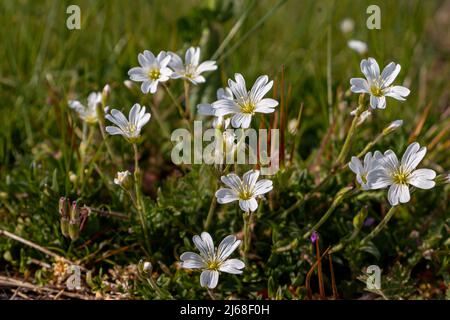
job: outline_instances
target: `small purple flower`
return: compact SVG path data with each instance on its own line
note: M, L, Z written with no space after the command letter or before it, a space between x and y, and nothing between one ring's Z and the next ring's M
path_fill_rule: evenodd
M375 222L375 219L371 217L368 217L364 222L363 224L365 227L370 226Z
M319 239L319 235L317 231L313 231L310 238L311 242L314 243Z

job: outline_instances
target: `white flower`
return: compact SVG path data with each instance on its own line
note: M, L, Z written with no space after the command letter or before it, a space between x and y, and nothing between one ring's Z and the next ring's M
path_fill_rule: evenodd
M362 55L366 54L368 51L368 47L366 43L362 41L352 39L347 42L348 47L353 50Z
M395 153L391 150L386 151L383 157L380 161L380 166L376 169L370 172L367 179L371 181L370 186L371 189L379 189L389 187L388 195L388 199L391 205L394 206L400 203L407 203L410 199L409 184L421 189L430 189L434 187L436 183L432 180L436 177L435 171L430 169L415 169L424 157L426 153L426 147L422 147L416 142L409 145L402 158L400 164Z
M391 85L401 70L401 66L392 62L387 65L381 73L377 62L372 58L370 58L361 60L361 70L367 79L359 78L352 78L350 81L351 87L351 91L355 93L370 93L370 104L373 109L379 108L383 110L386 106L386 97L392 97L403 102L406 96L410 95L410 90L408 88L401 86L391 86Z
M171 58L169 65L174 71L171 77L175 79L178 78L188 79L191 83L196 84L203 83L207 80L200 74L207 71L212 71L217 69L216 61L210 60L205 61L200 63L200 47L190 47L185 54L185 63L183 63L182 59L176 54L172 52L168 52Z
M107 114L105 118L114 123L117 126L107 126L106 129L107 132L112 135L122 135L123 137L131 142L135 142L139 138L142 127L149 121L151 116L150 113L146 113L146 106L141 107L139 104L134 104L129 113L129 119L127 120L123 113L115 109L111 109L111 114Z
M198 112L200 115L213 116L215 117L212 123L212 127L217 129L224 130L228 128L230 123L230 119L228 118L226 119L222 116L215 116L215 111L212 104L202 103L197 106ZM227 88L221 88L217 90L217 100L224 99L233 100L233 95L231 89Z
M260 173L258 170L250 170L243 175L243 181L236 174L232 173L221 177L222 182L230 188L220 188L215 194L218 203L223 204L233 202L239 200L239 205L242 210L246 212L253 212L258 208L258 204L255 198L259 197L273 189L273 184L271 180L264 179L257 182Z
M245 266L244 262L238 259L227 259L240 244L242 242L236 239L235 235L230 235L224 238L216 250L212 239L209 233L203 232L200 236L196 235L192 238L195 245L200 252L200 255L193 252L185 252L179 257L182 261L181 267L185 268L194 269L201 269L203 270L200 277L200 283L202 287L207 287L211 289L215 288L217 285L219 276L219 272L224 272L232 274L241 274L242 270Z
M340 26L341 31L344 33L349 33L353 31L354 29L354 21L350 18L345 18L345 19L341 21Z
M114 182L115 184L120 186L124 186L129 182L131 177L131 173L127 170L126 171L118 172L117 173L116 178L114 178Z
M258 78L250 91L247 91L245 80L241 74L237 73L235 75L235 81L230 79L228 82L229 87L234 95L233 99L220 99L212 104L215 111L215 116L223 116L233 114L231 121L232 126L235 128L248 128L250 124L253 115L258 112L261 113L272 113L278 104L276 100L269 98L263 98L273 86L273 81L268 82L268 78L266 75L258 77Z
M98 92L93 92L89 94L87 101L87 107L82 104L76 100L68 100L69 107L75 110L78 114L81 119L87 123L92 124L98 122L97 111L97 104L100 104L102 101L102 93Z
M133 81L142 82L141 91L145 94L149 92L153 94L156 92L157 88L159 82L163 82L168 81L173 72L170 68L167 67L172 57L164 51L160 52L156 58L151 51L146 50L138 55L138 60L141 67L135 67L129 70L128 74Z
M383 156L380 151L375 151L374 155L370 152L367 153L364 158L364 163L362 164L359 158L353 156L349 164L349 168L356 174L356 180L361 186L363 190L369 190L371 181L368 180L368 174L373 170L379 166L379 161Z

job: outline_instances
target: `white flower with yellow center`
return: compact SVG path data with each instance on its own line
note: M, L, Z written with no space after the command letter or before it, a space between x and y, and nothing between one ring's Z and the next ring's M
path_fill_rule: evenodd
M175 79L182 78L188 80L195 85L200 83L204 83L206 80L201 74L208 71L213 71L217 69L216 61L210 60L205 61L200 63L200 47L190 47L185 54L185 63L183 63L182 59L176 54L172 52L167 53L172 57L169 65L175 72L170 76Z
M410 199L409 185L422 189L432 189L435 185L434 179L436 175L435 171L430 169L415 169L422 160L427 152L426 147L421 147L416 141L408 146L400 162L392 150L385 151L383 158L379 160L380 166L376 169L369 172L367 179L370 183L370 189L379 189L389 187L388 195L388 199L391 205L394 206L400 203L407 203Z
M102 102L102 93L98 92L93 92L89 94L87 101L87 107L83 105L83 104L76 100L68 100L69 107L75 110L78 114L81 119L87 123L92 124L96 123L98 121L97 110L97 105Z
M153 94L157 91L158 83L168 81L173 72L168 66L168 65L172 57L164 51L160 52L156 58L153 53L147 50L146 50L138 55L138 60L141 67L135 67L129 70L128 74L131 80L138 82L142 82L141 86L141 90L145 95L149 92Z
M367 79L359 78L352 78L350 81L351 87L351 91L355 93L368 93L370 96L370 104L373 109L377 108L382 109L386 109L386 97L392 97L397 100L404 101L406 96L410 95L410 90L403 86L391 86L401 69L401 66L393 62L389 63L380 74L380 69L378 64L375 59L371 58L361 60L361 70Z
M255 113L270 113L274 112L274 108L278 105L278 101L270 98L263 98L273 86L273 81L268 82L268 78L266 75L258 77L250 91L247 91L245 80L241 74L237 73L235 75L235 81L230 79L228 82L229 87L233 94L233 99L220 99L212 104L212 105L215 110L215 116L224 116L232 114L231 123L234 128L248 128L250 125L252 117Z
M256 198L259 197L273 189L273 184L271 180L265 179L257 181L260 174L259 170L250 170L244 174L242 181L236 174L232 173L221 177L222 182L230 188L220 188L215 194L218 203L223 204L238 201L241 209L245 212L253 212L258 208L258 204Z
M182 262L181 265L183 268L194 269L202 269L200 280L201 286L213 289L217 286L220 271L232 274L242 274L242 270L245 266L244 262L238 259L227 259L240 244L242 242L236 239L235 235L230 235L224 238L216 250L212 239L209 233L203 232L200 236L196 235L193 237L193 241L200 253L200 255L193 252L184 252L180 257Z
M117 126L107 126L106 129L107 132L112 135L122 135L126 139L131 142L136 142L140 135L141 130L144 125L149 121L151 116L150 113L146 113L146 106L141 107L139 104L134 104L129 113L129 119L126 118L123 113L118 110L114 109L111 110L111 114L108 114L104 117L116 125Z
M352 157L348 167L356 174L356 180L361 186L363 190L370 190L370 182L367 177L370 172L379 166L379 161L383 156L381 152L375 151L374 155L370 152L367 153L364 158L364 162L362 164L360 159L356 157Z

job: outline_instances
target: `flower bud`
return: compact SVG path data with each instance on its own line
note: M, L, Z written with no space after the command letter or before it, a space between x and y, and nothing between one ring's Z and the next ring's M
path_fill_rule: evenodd
M446 184L450 184L450 173L446 173L438 175L435 179L436 186L440 186Z
M383 129L383 134L385 135L389 134L394 131L398 128L402 126L403 124L403 120L396 120L392 122L387 126L387 127Z
M128 89L132 90L136 87L135 86L133 82L129 80L125 80L124 83L125 87L129 88Z
M317 231L313 231L311 235L310 239L313 244L319 239L319 233Z
M69 218L70 214L69 212L70 210L69 199L65 197L61 197L59 201L60 222L60 228L62 233L64 237L68 237L69 235Z
M111 88L109 84L106 84L102 91L102 103L104 107L106 105L111 93Z
M353 225L355 229L359 230L364 224L365 223L368 212L368 210L366 206L364 206L353 219Z
M69 236L73 241L78 239L79 238L80 230L80 209L77 205L77 201L73 201L72 204L70 211L70 215L69 226L68 230Z

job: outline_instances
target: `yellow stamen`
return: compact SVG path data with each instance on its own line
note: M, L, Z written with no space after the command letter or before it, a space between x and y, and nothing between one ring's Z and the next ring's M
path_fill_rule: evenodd
M148 71L148 77L152 80L158 80L160 76L160 71L156 69L155 69Z

